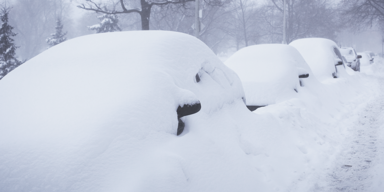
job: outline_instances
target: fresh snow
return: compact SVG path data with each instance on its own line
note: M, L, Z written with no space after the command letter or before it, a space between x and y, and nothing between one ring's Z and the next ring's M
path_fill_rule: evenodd
M180 33L151 32L130 32L92 35L79 38L57 45L25 63L0 82L0 115L2 124L0 128L0 189L7 191L151 191L157 189L182 191L187 189L189 177L195 178L195 182L201 185L208 185L209 180L199 180L192 175L204 175L213 178L218 169L225 175L232 173L242 173L242 169L231 170L220 170L223 165L236 165L237 161L223 157L230 155L237 157L232 153L219 152L222 145L212 144L212 137L196 134L195 129L184 137L176 137L178 123L176 109L180 106L200 102L202 106L198 119L209 118L226 105L237 103L246 110L242 99L244 95L240 82L236 75L223 64L208 47L194 37ZM236 186L237 181L248 182L242 179L232 180L228 177L228 185ZM183 117L188 130L190 118ZM208 123L202 130L212 131ZM196 73L200 76L201 82L195 82ZM217 151L206 161L201 158L208 158L212 151ZM188 142L188 137L192 137L192 143ZM198 163L198 168L193 163Z
M362 81L365 81L366 87L372 90L371 95L365 98L358 107L350 112L348 116L341 120L337 127L344 129L344 136L337 148L328 161L318 170L299 182L294 191L318 192L335 191L340 191L379 192L383 190L384 166L384 115L383 111L384 107L384 94L383 90L384 78L384 63L382 58L378 58L379 60L372 65L362 67L363 77Z
M368 52L360 52L356 54L363 56L362 57L361 59L360 57L360 61L361 65L370 65L371 63L370 58L371 60L371 57Z
M366 191L379 191L382 187L384 160L384 137L381 123L383 119L380 80L384 75L384 62L377 61L372 65L361 67L362 73L347 70L348 74L336 79L329 79L323 84L315 80L300 89L295 96L252 112L246 108L243 100L244 94L239 77L219 60L209 48L195 38L184 34L171 32L149 31L145 32L120 32L92 35L70 40L53 47L22 65L0 81L0 190L9 192L18 191L46 192L59 191L97 192L208 191L318 191L337 188L353 182L353 187L363 185ZM177 137L177 106L199 102L203 106L198 113L182 118L186 125L184 132ZM361 180L352 174L343 174L344 170L353 170L367 164L366 159L371 161L365 172L354 171L369 179ZM328 176L334 173L340 178L351 178L340 184ZM356 144L356 140L365 145L370 150L363 150L364 146ZM200 77L200 82L196 82L196 74ZM348 169L339 166L352 165ZM351 155L356 151L358 156Z
M344 56L346 60L346 61L351 63L352 62L356 59L356 56L353 48L349 47L344 47L346 48L341 48L340 51L343 57Z
M306 38L304 39L299 39L294 41L289 44L297 49L303 57L308 64L319 81L324 81L330 78L333 78L332 73L334 73L336 69L335 70L335 65L338 61L342 61L336 54L334 50L335 48L338 49L336 43L330 40L321 38ZM338 76L342 76L345 75L345 70L343 66L338 66L337 69Z
M225 61L226 65L237 73L242 82L245 92L247 105L255 105L262 106L272 104L296 97L297 93L301 91L300 84L299 75L306 74L310 74L309 79L302 79L302 84L306 84L308 87L311 82L316 81L310 68L298 51L291 46L278 44L266 44L264 45L256 45L244 48L240 50ZM310 86L315 86L311 84Z

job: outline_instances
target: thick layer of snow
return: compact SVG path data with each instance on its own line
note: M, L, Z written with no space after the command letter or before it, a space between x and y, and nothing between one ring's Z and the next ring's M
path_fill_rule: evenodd
M349 47L345 47L347 48L341 48L340 51L342 55L343 56L344 56L347 61L348 62L352 62L356 60L356 54L353 48Z
M19 67L0 82L0 133L0 190L5 191L48 191L108 192L197 191L201 192L222 191L298 191L308 188L317 178L317 172L325 167L324 162L330 162L337 153L353 122L348 120L354 116L354 110L359 109L379 93L376 79L367 75L348 71L351 75L330 80L325 84L316 84L304 87L292 98L257 110L253 113L248 110L241 99L244 95L238 77L221 63L205 45L193 37L178 33L152 32L130 32L93 35L71 40L54 47ZM196 102L201 101L202 109L199 113L183 118L187 128L181 136L175 136L177 126L176 109L179 105ZM196 72L200 75L201 82L195 82ZM375 73L380 70L371 70Z
M384 119L384 115L383 111L384 105L383 88L384 78L384 63L381 57L379 60L372 65L361 67L363 74L361 79L371 91L371 95L367 96L364 101L361 102L360 106L351 111L345 118L341 119L336 128L343 129L344 133L334 153L330 155L329 161L326 162L310 175L306 178L298 182L294 191L301 191L306 192L310 191L317 192L340 191L363 191L378 192L383 190L384 166L384 129L383 125ZM367 73L369 76L363 75Z
M294 41L289 44L297 49L301 54L312 70L315 75L319 81L323 81L330 78L333 78L332 73L336 72L335 65L337 62L342 60L335 54L334 49L339 47L332 41L328 39L318 38L307 38L305 39L299 39ZM337 69L338 75L341 76L345 74L345 70L343 66L338 66Z
M362 58L360 58L360 61L361 65L370 65L371 63L371 61L370 61L372 58L369 53L370 52L360 52L357 54L362 56Z
M267 44L263 45L256 45L244 48L238 51L228 59L225 64L237 73L242 81L246 97L246 101L247 105L256 105L260 106L272 104L296 97L296 92L301 90L298 76L302 74L311 74L309 79L313 79L313 75L308 65L297 50L291 46L278 44ZM303 84L310 82L312 80L303 79Z
M197 162L172 151L173 148L181 153L187 152L187 156L208 144L209 140L202 139L198 145L199 138L195 138L193 142L179 146L178 142L186 142L176 136L178 123L176 111L178 106L202 102L202 114L211 114L230 103L241 101L244 96L238 77L222 63L208 47L194 37L180 33L162 32L126 32L118 33L91 35L67 41L48 50L19 67L0 82L0 133L0 189L4 191L120 191L155 191L150 188L171 191L178 189L185 189L187 179L183 172L188 171L197 175L204 174L208 167L214 170L216 166L205 166L196 169L191 163ZM207 162L218 161L231 164L231 160L220 160L222 155L211 157ZM214 151L215 147L206 146L206 151ZM189 117L182 118L188 126ZM200 82L196 82L196 73L200 76ZM209 158L199 154L196 158ZM223 170L222 173L235 173Z

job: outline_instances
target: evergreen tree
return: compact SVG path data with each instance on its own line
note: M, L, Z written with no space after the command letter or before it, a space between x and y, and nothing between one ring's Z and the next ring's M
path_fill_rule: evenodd
M55 33L53 33L52 32L51 37L47 38L46 41L48 43L49 47L52 47L65 41L66 39L65 34L66 36L67 32L63 33L63 23L62 25L61 20L60 18L56 20L56 25L55 29L56 29Z
M15 52L18 47L14 44L14 42L13 37L17 35L17 34L12 31L13 27L8 24L8 15L11 8L6 6L2 6L0 9L0 19L2 23L0 30L0 79L1 79L11 71L20 65L22 62L17 59L15 55Z
M92 26L87 27L91 30L93 30L97 33L113 32L118 30L121 31L120 27L118 25L118 16L113 14L102 14L104 15L98 16L98 18L100 21L100 23Z

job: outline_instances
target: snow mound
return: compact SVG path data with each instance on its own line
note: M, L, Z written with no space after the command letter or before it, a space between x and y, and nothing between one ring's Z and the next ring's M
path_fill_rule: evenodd
M313 76L311 70L298 51L294 48L288 45L272 44L267 44L263 45L257 45L244 48L240 50L230 57L225 63L229 67L237 73L242 81L246 97L246 101L247 105L256 105L260 106L272 104L294 97L299 90L300 86L299 75L306 74L310 74L311 79Z
M333 78L332 74L337 71L341 75L346 74L344 66L339 66L336 71L335 65L339 61L343 60L335 53L335 49L338 50L338 46L332 41L328 39L318 38L306 38L304 39L299 39L294 41L289 44L297 49L311 68L314 74L319 81L323 81L330 78Z
M0 124L0 188L4 191L126 191L130 189L137 191L143 187L145 182L151 183L152 179L160 185L170 187L169 182L177 182L182 171L181 167L173 166L168 163L178 164L178 159L160 152L163 146L177 139L176 133L178 125L176 110L179 106L201 102L202 108L199 113L211 114L221 109L224 105L240 100L244 95L240 81L236 75L222 63L208 47L194 37L180 33L152 31L144 32L132 32L110 33L85 36L67 41L52 48L25 63L3 79L0 83ZM189 116L182 118L188 128ZM168 170L172 177L161 177L162 172L169 175Z

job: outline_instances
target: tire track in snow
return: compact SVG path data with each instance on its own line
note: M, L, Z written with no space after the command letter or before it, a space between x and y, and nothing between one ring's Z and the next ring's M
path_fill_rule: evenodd
M364 110L360 111L358 118L354 127L351 128L351 136L345 140L344 144L341 148L340 154L338 154L325 180L325 186L320 186L317 184L312 190L316 192L326 191L328 192L332 191L336 192L343 191L347 192L356 191L356 192L369 191L369 189L372 184L372 179L373 177L371 169L376 163L378 147L378 133L383 122L384 116L384 80L380 80L380 87L381 93L376 99L370 102Z

